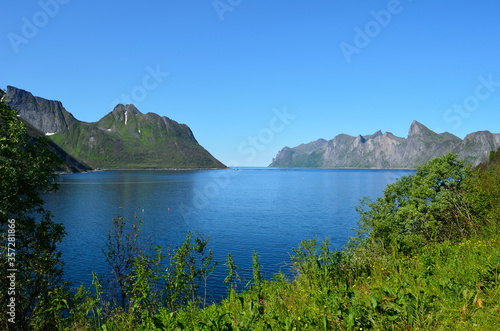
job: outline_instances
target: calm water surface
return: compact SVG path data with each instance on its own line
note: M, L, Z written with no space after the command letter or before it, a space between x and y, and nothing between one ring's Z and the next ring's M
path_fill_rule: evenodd
M356 227L358 216L354 208L363 196L378 197L389 182L415 171L395 170L350 170L242 168L238 169L193 171L109 171L80 174L63 175L59 177L60 190L45 197L46 207L53 212L55 221L63 223L68 234L61 245L65 267L65 278L77 287L82 283L88 286L92 281L91 270L101 275L108 272L103 252L113 216L122 215L130 222L135 212L143 221L143 235L152 235L158 245L175 247L183 242L188 232L199 229L202 234L210 237L210 246L220 264L210 279L210 291L212 298L218 298L227 291L221 283L226 275L224 264L227 253L231 253L235 262L241 269L240 275L251 275L252 251L259 252L264 272L269 279L280 269L288 273L289 255L302 239L315 238L321 241L327 236L334 248L341 248L352 234L351 228Z

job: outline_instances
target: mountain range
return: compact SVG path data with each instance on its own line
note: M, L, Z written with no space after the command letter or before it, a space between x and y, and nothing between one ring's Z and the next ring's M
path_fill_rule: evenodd
M117 105L113 110L97 122L89 123L80 121L64 108L61 102L34 96L29 92L8 85L4 98L10 107L17 110L22 120L33 130L49 137L52 142L63 154L64 160L73 160L83 167L98 169L156 169L217 168L226 168L223 164L214 157L198 143L189 127L163 116L152 113L143 114L133 105Z
M61 102L37 97L24 90L8 86L6 94L1 97L13 108L17 110L21 119L27 124L28 134L33 137L44 136L50 138L49 147L65 161L61 171L78 172L92 169L153 169L226 168L223 164L215 158L198 143L189 127L163 116L152 113L143 114L133 105L117 105L113 110L97 122L89 123L80 121L64 108ZM436 133L414 120L410 127L407 138L398 137L389 132L378 131L373 134L353 136L341 134L330 140L321 139L292 148L284 147L271 162L270 167L332 168L390 168L413 169L436 157L452 152L474 166L488 159L489 152L500 148L500 134L493 134L488 131L481 131L469 134L463 140L449 133Z
M495 151L500 147L500 134L493 134L488 131L481 131L469 134L463 140L449 133L436 133L414 120L410 127L407 138L398 137L389 132L378 131L373 134L364 136L360 135L356 137L345 134L340 134L330 141L321 139L292 148L286 147L281 150L273 160L269 167L330 168L390 168L413 169L424 164L433 158L452 152L458 154L459 158L469 162L474 166L487 159L490 152Z

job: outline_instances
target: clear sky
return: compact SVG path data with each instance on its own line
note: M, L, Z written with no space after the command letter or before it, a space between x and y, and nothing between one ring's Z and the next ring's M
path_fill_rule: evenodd
M500 4L499 0L469 1L394 0L386 1L319 0L315 1L263 0L154 0L140 1L52 0L30 1L4 1L0 14L0 88L10 85L30 91L37 96L58 100L79 120L94 122L110 112L117 103L134 103L142 113L153 112L188 125L193 131L199 143L225 164L245 166L267 166L283 146L294 146L321 138L331 139L338 134L370 134L380 129L406 138L411 121L416 120L438 132L450 132L462 138L468 133L484 129L500 134Z

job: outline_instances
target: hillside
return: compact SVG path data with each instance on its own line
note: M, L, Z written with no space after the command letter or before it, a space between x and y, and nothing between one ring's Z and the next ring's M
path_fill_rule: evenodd
M49 139L47 147L52 152L59 158L61 162L54 165L54 170L58 172L67 173L72 173L83 172L88 171L93 169L85 164L77 160L62 149L59 146ZM43 132L32 126L31 124L24 122L26 126L26 134L33 143L37 138L45 136ZM4 94L5 95L4 91L0 89L0 97L3 101Z
M73 115L64 108L61 102L43 99L23 90L8 86L5 98L10 107L18 111L22 120L41 131L63 150L73 157L85 163L94 168L105 169L131 169L198 168L225 168L223 164L216 159L197 142L193 134L187 125L178 123L168 118L152 113L143 114L133 105L117 105L115 109L97 122L88 123L77 120Z
M383 133L379 131L371 135L364 136L360 135L356 137L344 134L337 135L334 139L328 141L321 139L307 144L303 144L293 148L286 147L281 150L273 160L269 167L339 168L415 168L427 162L433 158L441 156L451 152L458 154L459 158L476 165L485 160L491 151L500 147L500 134L493 134L487 131L482 131L469 134L463 140L447 132L439 134L432 131L417 121L413 121L410 127L407 138L398 137L389 132Z
M48 149L58 156L62 162L61 164L55 167L55 171L63 173L75 173L89 171L93 169L84 163L78 160L69 154L54 142L50 139L46 139L48 140ZM45 134L28 123L25 123L28 136L30 136L32 140L46 135Z

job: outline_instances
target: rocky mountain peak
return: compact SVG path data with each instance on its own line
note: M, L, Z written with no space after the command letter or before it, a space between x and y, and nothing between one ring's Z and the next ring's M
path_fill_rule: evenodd
M357 140L358 141L362 143L365 143L366 141L366 140L362 135L358 135Z
M413 169L436 157L452 152L458 154L459 158L476 165L493 150L497 150L500 145L500 134L493 134L487 131L481 131L469 135L463 140L449 133L438 134L414 120L409 129L408 138L395 137L392 133L378 131L372 135L359 135L355 137L344 134L340 134L330 140L325 148L312 148L315 143L281 150L270 165L274 167L300 167L323 168L406 168Z
M408 134L408 138L423 138L427 136L437 135L435 133L422 124L415 120L414 120L411 125Z
M142 113L132 104L122 105L124 104L118 104L113 110L112 112L122 114L126 112L133 115L142 115Z
M144 115L132 104L128 104L126 105L120 104L118 104L113 110L112 112L108 114L105 118L111 115L116 121L122 122L126 125L128 124L132 117L140 115Z
M381 130L378 130L378 131L371 135L365 135L364 138L368 140L369 139L373 139L379 136L382 136L383 134Z
M408 136L409 139L411 136L420 135L423 133L423 125L417 121L415 120L414 120L411 125L409 129Z
M50 135L64 131L76 120L70 113L66 111L60 101L49 100L34 96L30 92L11 86L7 86L7 92L5 95L5 100L11 108L17 110L22 119L45 134Z
M482 137L489 136L491 133L488 131L476 131L478 132L471 133L465 136L464 140L474 140L479 139Z

